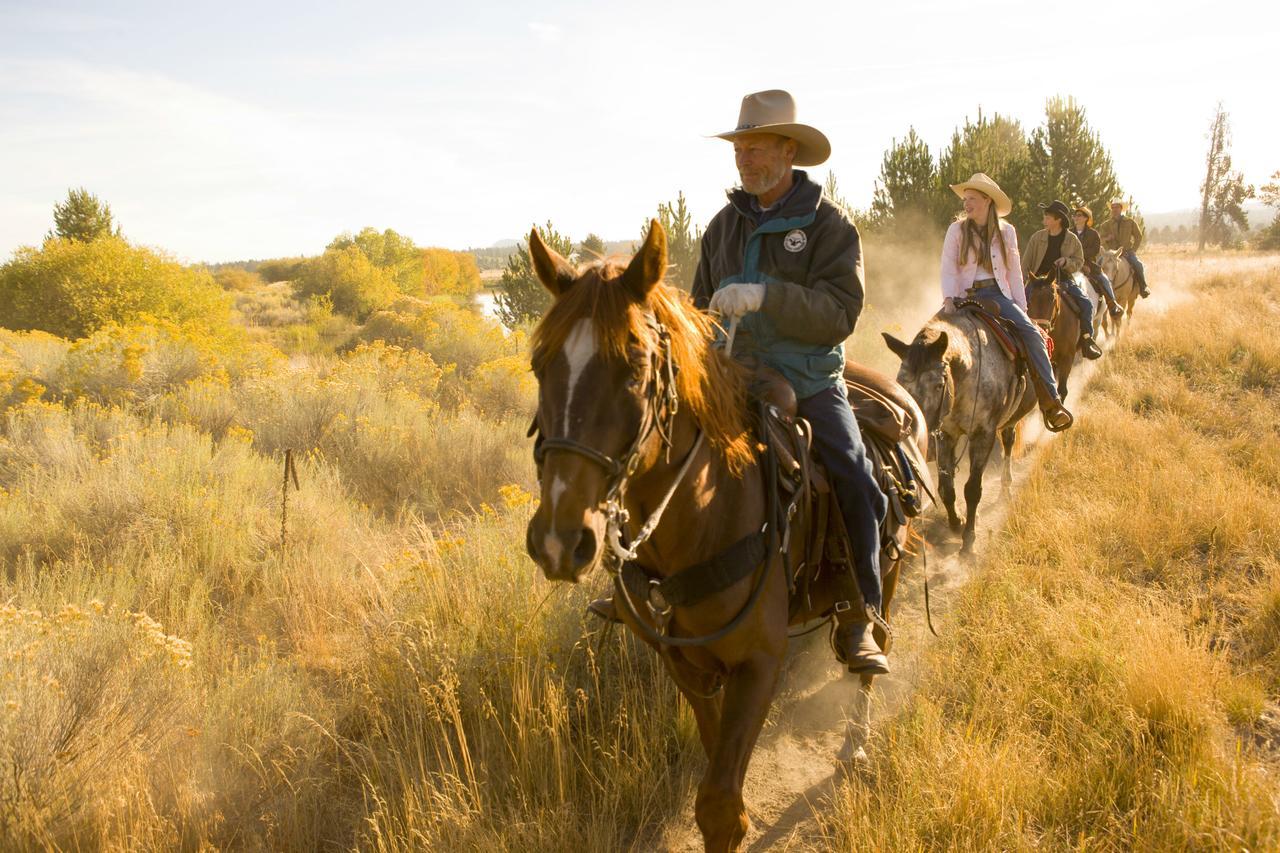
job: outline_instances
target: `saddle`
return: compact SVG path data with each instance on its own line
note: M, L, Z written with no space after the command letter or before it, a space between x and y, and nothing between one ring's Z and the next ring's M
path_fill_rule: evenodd
M823 567L852 570L852 550L835 494L822 467L812 453L812 435L807 422L798 417L795 392L781 374L765 366L756 365L750 395L760 404L759 436L775 460L777 484L786 501L786 518L779 522L790 532L790 524L801 507L807 508L811 523L800 561L788 568L793 612L808 605L808 588ZM888 501L888 511L881 527L882 559L899 560L896 532L923 509L925 463L912 439L919 414L907 391L890 378L862 365L847 362L844 377L849 399L879 486Z
M1017 364L1020 371L1026 371L1029 364L1029 357L1024 344L1011 321L1001 316L999 305L992 300L984 300L963 298L955 300L956 309L965 311L981 321L990 331L1006 355ZM1036 322L1036 327L1044 340L1051 360L1053 355L1053 342L1048 330Z

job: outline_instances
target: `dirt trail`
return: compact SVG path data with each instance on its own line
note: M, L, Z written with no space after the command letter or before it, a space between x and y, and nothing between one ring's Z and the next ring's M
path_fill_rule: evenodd
M773 711L753 755L743 791L752 825L743 848L748 851L823 851L814 812L842 780L834 760L844 738L844 709L852 707L858 686L834 661L823 630L793 644ZM894 674L876 679L872 702L872 727L901 710L914 689L919 658L934 642L946 642L948 604L978 566L984 545L1003 524L1012 501L1001 498L999 444L984 477L984 498L980 508L975 557L961 558L959 536L950 533L942 510L931 507L924 516L924 532L929 543L928 570L933 618L942 640L930 636L925 623L922 571L919 561L908 567L894 603L895 645L891 658ZM1274 259L1239 258L1229 262L1214 258L1211 270L1195 257L1153 256L1146 265L1155 289L1152 299L1140 300L1135 310L1137 323L1189 298L1188 282L1212 271L1242 271ZM694 853L703 849L690 798L680 815L673 818L661 834L656 849L676 853ZM1014 461L1014 497L1052 436L1033 417L1024 422L1021 453ZM1072 371L1071 407L1078 417L1087 410L1087 389L1098 364L1085 362ZM957 471L958 487L966 476L967 461ZM1103 340L1105 350L1114 342ZM963 496L957 508L963 513Z

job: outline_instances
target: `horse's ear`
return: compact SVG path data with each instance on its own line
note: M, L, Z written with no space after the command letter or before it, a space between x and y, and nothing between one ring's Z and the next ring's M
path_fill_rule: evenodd
M624 272L619 281L637 301L645 301L649 293L664 277L667 266L667 245L666 234L660 223L655 219L651 221L645 241Z
M905 359L906 355L910 348L909 344L899 339L887 332L883 332L882 335L888 347L900 360Z
M933 341L926 345L926 352L930 357L940 360L944 357L947 351L949 343L948 335L946 331L940 331L937 338Z
M529 253L535 273L544 286L556 297L563 295L577 278L575 270L563 257L546 245L535 226L531 231L529 239Z

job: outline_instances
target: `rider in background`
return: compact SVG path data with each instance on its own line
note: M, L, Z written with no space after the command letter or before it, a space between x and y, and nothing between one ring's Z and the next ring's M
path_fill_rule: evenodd
M1128 262L1138 283L1140 295L1145 299L1150 296L1143 265L1136 255L1136 250L1141 247L1144 237L1141 227L1135 220L1124 215L1129 204L1120 199L1114 199L1110 205L1111 219L1101 225L1098 230L1105 249L1119 249L1123 258Z
M988 300L997 304L1002 317L1011 322L1023 343L1035 375L1033 385L1047 428L1056 432L1069 428L1073 418L1060 400L1045 340L1038 328L1026 313L1026 301L1016 231L1013 225L1001 219L1012 210L1012 200L991 178L982 173L976 173L967 181L950 187L963 201L964 211L949 227L944 238L941 261L941 279L944 313L954 313L956 301L962 299Z
M1025 280L1033 274L1039 279L1052 275L1056 280L1060 291L1075 301L1080 319L1081 333L1079 343L1083 357L1096 360L1102 353L1093 338L1093 303L1073 276L1084 268L1085 257L1081 242L1070 229L1070 212L1063 202L1055 200L1048 204L1042 204L1044 229L1033 233L1022 256L1022 271Z
M1093 227L1093 216L1088 207L1080 206L1073 211L1074 228L1073 232L1080 241L1084 252L1084 273L1093 285L1104 297L1110 314L1117 317L1123 314L1124 310L1117 302L1112 284L1100 266L1099 259L1102 251L1100 234Z

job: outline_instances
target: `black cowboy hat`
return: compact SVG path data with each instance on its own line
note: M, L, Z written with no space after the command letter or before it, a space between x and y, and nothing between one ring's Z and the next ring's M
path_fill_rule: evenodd
M1038 205L1040 209L1047 213L1051 213L1060 217L1065 227L1069 226L1071 221L1072 213L1065 203L1059 200L1055 200L1048 204L1042 203Z

